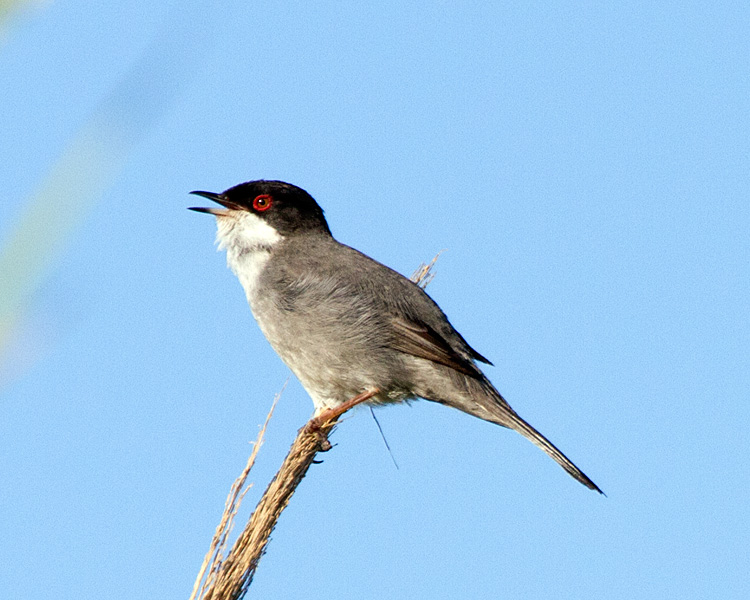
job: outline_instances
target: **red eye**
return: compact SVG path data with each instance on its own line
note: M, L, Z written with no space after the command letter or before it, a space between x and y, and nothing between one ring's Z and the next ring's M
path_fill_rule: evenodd
M263 194L256 197L253 201L253 208L257 211L264 211L270 208L272 203L272 196L267 194Z

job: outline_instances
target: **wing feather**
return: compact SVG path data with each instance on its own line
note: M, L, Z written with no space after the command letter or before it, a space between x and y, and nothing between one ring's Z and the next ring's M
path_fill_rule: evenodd
M392 345L394 349L450 367L460 372L473 377L481 377L481 373L470 358L463 357L451 347L447 341L437 332L426 324L405 320L399 317L394 317L392 321L395 335Z

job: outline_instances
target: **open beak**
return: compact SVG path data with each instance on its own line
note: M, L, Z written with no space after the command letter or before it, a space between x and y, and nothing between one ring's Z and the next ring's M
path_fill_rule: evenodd
M198 207L190 207L189 210L211 214L218 217L221 216L227 216L230 210L245 210L242 206L227 200L220 194L203 191L192 191L190 194L201 196L217 203L226 208L225 209Z

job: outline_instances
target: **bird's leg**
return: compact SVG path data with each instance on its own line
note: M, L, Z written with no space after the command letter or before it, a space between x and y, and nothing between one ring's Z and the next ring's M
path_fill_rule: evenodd
M343 414L355 406L372 398L380 392L376 387L375 389L365 391L345 402L337 407L327 409L312 418L311 421L317 421L317 425L320 426L330 422L334 422Z
M327 409L312 417L306 426L309 431L320 431L325 425L333 425L341 415L357 405L367 401L379 393L379 389L375 388L361 393L340 405L338 407ZM331 446L326 437L321 444L321 451L325 451L330 450Z

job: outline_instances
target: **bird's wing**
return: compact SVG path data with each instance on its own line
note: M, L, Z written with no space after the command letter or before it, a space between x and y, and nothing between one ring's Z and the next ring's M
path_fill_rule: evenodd
M290 294L303 290L307 294L320 295L319 301L307 303L314 305L316 312L331 306L337 316L344 314L380 315L386 320L383 324L390 335L387 343L393 349L444 365L469 376L481 379L483 375L473 361L477 360L489 364L493 364L473 349L453 327L437 304L416 284L395 271L356 250L330 239L316 242L326 244L325 252L302 251L290 245L288 249L290 259L298 265L297 272L305 275L292 277L293 282L280 286ZM346 310L341 310L334 300L346 303ZM325 256L327 260L321 260L318 256Z
M481 377L481 372L471 360L476 356L465 357L457 352L442 335L426 324L413 320L408 320L397 316L392 319L395 334L391 344L394 349L450 367L460 372L473 377Z

